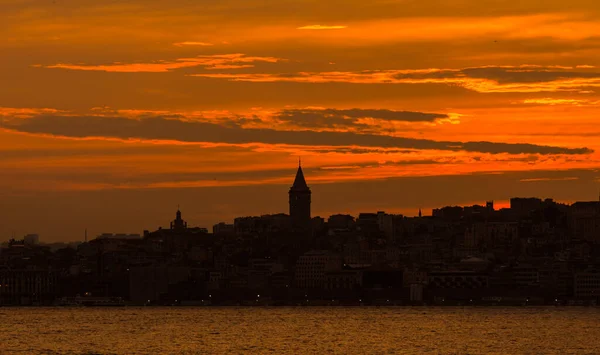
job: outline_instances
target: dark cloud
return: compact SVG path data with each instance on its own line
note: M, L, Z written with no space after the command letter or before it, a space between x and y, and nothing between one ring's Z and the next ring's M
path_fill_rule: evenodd
M324 154L329 153L352 154L405 154L416 153L416 150L402 149L391 149L369 148L361 148L339 147L331 147L333 148L325 149L319 148L310 150L311 152Z
M471 67L459 69L428 69L406 70L374 70L323 72L311 72L303 71L289 74L271 73L238 73L194 74L193 76L234 81L261 82L333 83L372 84L437 84L461 87L477 92L517 92L578 91L588 87L597 87L600 83L600 72L590 70L596 67L571 67L524 65L522 66L493 66Z
M366 168L374 168L381 167L398 166L421 165L429 165L448 164L448 162L438 161L430 159L424 159L420 160L408 160L392 161L383 163L375 162L371 162L355 164L345 165L329 165L316 168L318 170L354 170Z
M494 80L501 84L516 83L525 83L548 82L572 78L585 78L587 79L600 78L600 73L579 72L567 71L560 71L549 69L517 69L497 67L483 67L481 68L470 68L464 69L460 72L468 77Z
M353 118L373 118L392 121L421 122L433 122L438 119L448 118L448 115L436 113L429 113L406 111L399 111L383 109L358 109L353 109L342 110L332 109L325 109L325 113L333 115L338 114L347 116Z
M551 67L526 66L522 67L497 67L474 67L457 70L451 70L449 69L431 72L412 72L396 74L394 78L399 80L406 79L413 79L417 80L422 79L436 79L461 78L484 79L494 80L500 84L519 83L539 83L550 82L558 80L575 78L590 79L600 78L600 73L576 71Z
M296 126L307 128L346 128L351 126L358 127L367 127L363 124L357 123L355 119L345 117L341 115L327 115L321 110L284 110L276 115L276 120L286 123L290 123Z
M361 109L355 108L353 109L286 109L279 112L276 117L279 121L288 122L301 127L316 128L343 128L347 127L366 128L369 126L358 121L360 118L370 118L388 121L409 122L433 122L439 119L450 118L445 114L416 112L406 111L399 111L383 109Z
M137 119L128 119L120 117L78 116L51 116L47 115L24 119L0 119L0 127L21 132L80 138L87 137L107 137L125 139L172 140L184 142L201 142L239 144L257 143L274 144L285 144L307 146L348 146L463 151L487 153L534 154L587 154L593 151L587 148L568 148L537 145L524 143L520 144L498 143L482 141L476 142L435 141L433 140L342 132L289 131L278 131L271 129L245 129L202 122L192 122L169 119L160 116Z

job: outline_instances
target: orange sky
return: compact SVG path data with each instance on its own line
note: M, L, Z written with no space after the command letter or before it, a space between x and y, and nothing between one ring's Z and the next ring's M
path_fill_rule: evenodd
M208 227L239 215L287 212L287 189L292 182L298 156L302 156L307 179L313 190L313 215L383 210L414 215L419 207L428 209L449 204L482 203L491 198L503 202L516 195L551 197L565 201L598 199L600 158L600 4L589 0L556 1L336 0L222 0L190 1L0 0L0 79L0 240L28 233L40 233L43 240L73 240L81 238L86 227L93 235L105 232L138 232L167 224L179 203L190 224Z

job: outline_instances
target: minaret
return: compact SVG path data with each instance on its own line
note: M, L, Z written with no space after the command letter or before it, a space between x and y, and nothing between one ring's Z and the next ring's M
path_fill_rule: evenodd
M307 230L310 228L311 216L311 191L306 182L304 176L301 165L301 161L299 159L299 164L295 179L293 184L289 191L289 211L292 227L297 230Z

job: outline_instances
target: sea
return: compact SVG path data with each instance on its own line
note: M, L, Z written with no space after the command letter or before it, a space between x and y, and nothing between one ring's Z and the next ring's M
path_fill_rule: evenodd
M600 354L600 307L439 307L187 307L143 308L121 307L117 308L0 308L0 354L136 355L141 354Z

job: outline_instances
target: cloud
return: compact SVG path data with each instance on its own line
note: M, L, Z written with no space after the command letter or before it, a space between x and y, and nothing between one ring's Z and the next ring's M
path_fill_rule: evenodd
M524 105L525 104L550 105L552 106L557 105L572 105L579 106L590 103L590 100L572 99L566 99L544 98L539 98L537 99L527 99L523 100Z
M157 73L160 72L167 72L178 69L194 67L203 67L206 69L232 69L253 67L252 63L260 62L275 63L282 60L281 58L269 57L246 56L246 54L236 54L210 55L204 55L191 58L182 58L171 61L161 61L146 63L116 63L95 65L87 64L65 64L61 63L52 65L37 65L44 68L92 71L117 72L122 73L149 72Z
M377 134L383 131L387 132L406 131L420 128L424 125L435 125L447 123L459 123L460 115L455 113L427 113L411 111L400 111L384 109L363 109L359 108L345 109L308 107L304 108L289 108L277 110L254 109L245 114L236 113L228 111L185 111L147 110L115 110L105 107L97 107L92 109L95 115L108 116L112 115L134 119L142 117L160 116L166 118L214 123L229 127L252 128L266 128L278 130L309 129L315 131L368 132Z
M523 182L539 182L558 181L572 181L579 180L579 177L563 177L555 178L546 177L542 178L527 178L521 179L518 181Z
M296 28L299 30L328 30L343 29L347 28L347 26L337 25L307 25L309 26L304 26Z
M457 69L440 69L436 68L399 70L368 70L351 72L345 71L281 73L250 73L232 74L228 73L214 74L194 74L191 76L239 81L258 82L334 83L369 84L437 84L462 87L476 92L487 93L508 93L512 92L523 93L570 91L577 92L589 87L600 87L600 72L595 72L575 67L557 66L522 65L520 66L488 66Z
M0 107L0 118L5 117L27 118L36 116L44 114L58 114L65 112L60 110L49 108L18 108Z
M301 130L289 131L269 129L230 127L208 122L194 121L186 121L170 117L150 116L133 119L121 117L41 115L29 118L0 118L0 127L8 130L25 133L75 138L114 139L126 140L131 139L181 142L186 143L199 143L249 144L254 143L311 146L400 148L409 149L476 152L495 154L503 153L514 154L540 154L544 155L565 154L575 155L593 153L590 148L571 148L523 143L501 143L482 141L467 142L451 141L441 141L369 134L363 134L347 132L317 132L309 130Z
M522 101L524 104L541 105L548 105L552 106L559 105L572 105L576 106L591 105L597 105L600 101L596 101L583 99L570 99L548 98L534 98L532 99L526 99Z
M213 46L214 44L206 42L187 41L183 41L185 42L178 42L172 44L175 46Z
M320 154L334 153L339 154L347 154L351 155L366 154L410 154L418 152L418 150L402 149L387 148L367 147L360 148L354 147L314 147L310 149L310 152Z
M228 64L225 64L221 65L216 65L209 67L208 67L204 69L215 70L234 69L252 68L255 65L245 64L240 65Z
M362 131L367 131L371 129L377 130L382 128L382 123L388 122L395 123L426 123L431 124L442 120L452 121L452 118L447 114L414 112L408 111L399 111L383 109L360 109L356 108L352 109L321 109L308 108L304 109L285 109L276 113L273 118L280 123L302 128L323 129L358 129Z
M368 168L373 168L386 167L397 166L420 165L430 165L447 164L447 162L430 159L415 159L413 160L403 160L384 162L371 162L349 165L331 165L321 166L316 169L319 170L352 170Z
M392 121L415 122L433 122L439 119L446 119L450 117L446 114L405 111L400 111L384 109L361 109L357 108L349 109L329 109L287 109L281 111L280 116L287 116L292 118L296 115L308 114L321 115L324 117L340 117L348 119L373 118Z

